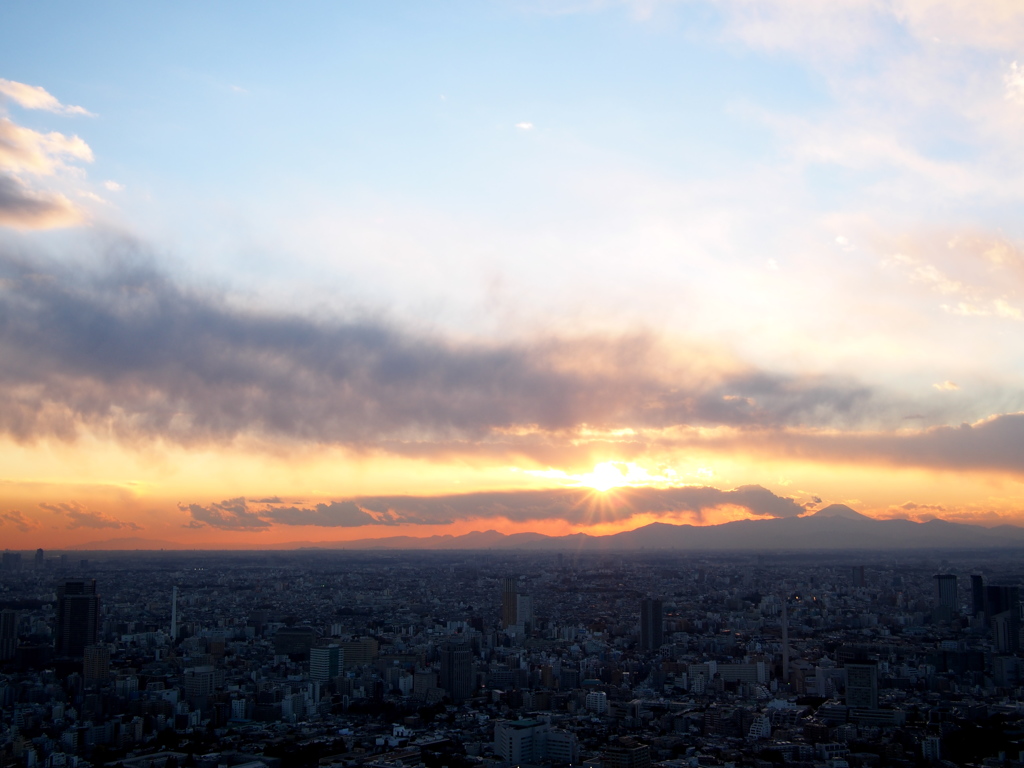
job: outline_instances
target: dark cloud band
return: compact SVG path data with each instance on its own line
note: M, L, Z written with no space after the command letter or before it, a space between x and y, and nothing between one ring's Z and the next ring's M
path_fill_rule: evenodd
M542 340L534 344L457 344L408 332L376 319L338 320L240 309L218 296L183 287L147 265L121 263L96 271L0 256L0 430L23 440L47 434L71 438L83 424L125 439L158 438L182 443L230 441L240 435L356 446L383 446L391 442L481 442L520 428L551 433L581 429L656 428L684 425L767 427L855 423L864 418L873 400L868 388L842 381L779 376L755 371L711 375L696 361L670 370L655 339L643 336L616 339Z
M316 505L312 507L288 506L278 503L247 502L243 497L205 506L194 504L180 506L191 515L190 527L208 526L228 530L263 530L274 524L332 527L358 527L370 525L443 525L470 519L501 519L519 522L558 520L577 525L590 525L619 521L646 514L690 513L699 518L706 511L726 506L742 507L754 515L766 517L794 517L805 510L791 498L781 497L760 486L750 485L731 490L721 490L713 487L621 488L609 493L600 493L584 488L472 493L432 497L404 496L365 497Z

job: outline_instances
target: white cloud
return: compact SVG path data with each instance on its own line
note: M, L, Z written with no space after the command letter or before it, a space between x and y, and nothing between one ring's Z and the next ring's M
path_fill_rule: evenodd
M893 264L904 267L912 281L924 284L944 294L953 294L962 292L964 288L963 284L947 276L932 264L925 263L918 259L901 253L896 253L886 265Z
M934 388L940 391L956 391L960 389L958 385L952 381L946 380L946 381L939 383L932 384Z
M515 125L515 127L521 130L528 131L534 129L534 125L529 122L520 122Z
M65 167L62 157L85 162L93 162L93 154L87 143L77 136L67 136L58 132L52 132L45 134L18 125L6 118L0 118L0 168L15 173L30 173L36 175L50 175Z
M43 133L18 125L6 117L0 117L0 225L20 229L44 229L79 224L84 218L83 212L68 199L67 195L52 189L42 189L31 186L26 181L25 176L52 177L51 185L74 192L82 176L82 170L70 162L92 162L93 154L88 145L79 136L68 136L58 132ZM36 108L46 108L45 91L40 94L31 88L26 93L13 89L31 103L42 103ZM98 200L94 193L78 189L76 194ZM11 81L0 81L0 85L9 86Z
M65 105L43 88L0 78L0 93L26 109L36 109L61 114L92 116L92 114L81 106Z
M125 187L121 184L112 180L108 180L103 182L103 186L109 191L116 192L123 191Z
M1005 96L1009 100L1024 104L1024 69L1015 60L1010 66L1004 76L1005 92Z
M942 309L951 314L972 317L995 317L1020 321L1024 319L1024 312L1019 308L1012 305L1004 299L995 299L983 303L959 302L954 305L942 305Z

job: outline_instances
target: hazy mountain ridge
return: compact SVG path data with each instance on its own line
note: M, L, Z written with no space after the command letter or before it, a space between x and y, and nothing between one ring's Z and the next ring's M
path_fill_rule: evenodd
M678 525L657 522L629 531L600 536L581 533L559 536L530 532L505 534L495 530L475 531L463 535L399 536L338 542L298 541L269 545L268 549L450 550L560 550L583 551L671 550L690 551L755 550L978 548L1024 547L1024 528L1008 525L991 528L936 519L920 523L904 519L879 520L864 515L844 505L830 505L808 516L735 521L711 526ZM77 545L74 550L166 549L186 548L175 543L131 537ZM203 549L234 548L205 545Z

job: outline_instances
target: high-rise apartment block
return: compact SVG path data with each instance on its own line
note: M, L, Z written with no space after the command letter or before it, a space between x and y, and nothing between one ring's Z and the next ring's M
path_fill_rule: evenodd
M643 651L653 651L659 649L663 643L663 602L659 599L643 599L641 603L640 632L640 646Z
M83 651L83 678L86 685L90 685L106 681L110 675L110 652L107 645L87 645Z
M847 663L845 667L846 671L846 703L850 708L877 710L878 706L878 688L877 665L873 663Z
M18 629L19 613L13 610L5 609L0 612L0 662L12 660L15 658L18 638Z
M502 614L502 627L507 628L518 623L518 598L517 579L513 577L507 577L503 579L502 600L501 604Z
M97 643L100 611L100 597L97 593L95 580L87 579L65 580L57 586L57 604L55 653L59 656L82 658L86 647Z
M338 644L310 648L310 678L315 681L327 682L340 675L344 667L344 652Z
M468 645L464 643L453 642L444 644L440 650L441 667L440 672L440 684L447 692L454 703L460 703L471 697L473 693L472 651Z
M984 609L985 596L983 575L975 574L971 576L972 606L972 615L977 616L984 613Z
M953 574L939 574L934 577L936 589L936 602L938 607L955 611L959 606L957 586L957 576Z

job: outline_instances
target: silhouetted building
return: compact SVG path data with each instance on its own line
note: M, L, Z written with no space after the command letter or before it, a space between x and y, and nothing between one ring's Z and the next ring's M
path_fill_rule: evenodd
M878 690L877 667L876 663L847 663L845 667L846 671L846 705L852 708L865 709L878 709Z
M852 586L856 588L863 587L865 586L865 567L862 565L857 565L852 567Z
M21 569L22 561L21 552L15 552L5 551L2 555L2 570L5 572L19 572Z
M471 697L473 693L472 653L470 647L464 643L445 643L440 650L441 669L440 674L440 684L448 693L454 703L460 703Z
M992 630L996 653L1016 653L1020 648L1020 598L1018 586L993 585L985 587L985 613Z
M955 611L958 607L957 576L953 574L941 574L935 576L936 594L936 602L939 607Z
M89 645L84 648L83 655L83 679L86 685L104 682L109 678L110 670L110 655L109 648L105 645Z
M517 579L513 577L507 577L503 580L502 599L502 627L507 628L517 624L518 612L518 602Z
M985 593L984 588L984 583L982 575L975 574L971 576L972 602L972 615L977 616L984 612Z
M533 604L531 595L517 594L516 605L516 625L523 625L524 631L528 632L532 630L533 620Z
M311 627L286 627L278 630L273 639L275 654L280 655L286 655L294 661L308 661L315 637L315 630Z
M348 669L359 667L371 663L379 654L379 643L373 637L362 637L351 641L338 642L338 646L342 651L342 660L343 668Z
M325 647L315 647L310 650L310 678L315 681L326 682L336 677L342 672L344 655L342 650L336 643Z
M44 570L45 564L45 554L43 548L38 548L35 554L34 561L34 567L36 571L40 571Z
M984 610L990 617L1009 610L1012 608L1018 608L1020 603L1019 591L1019 587L1015 586L989 585L985 589L985 605Z
M96 591L96 582L92 579L67 580L57 586L57 599L55 651L57 656L74 657L79 658L83 656L85 647L97 644L98 636L100 605L100 597Z
M5 609L0 612L0 661L7 661L15 659L18 637L18 624L19 616L17 612L13 610Z
M659 649L663 643L663 604L660 599L647 599L641 600L640 641L641 650L652 651Z

